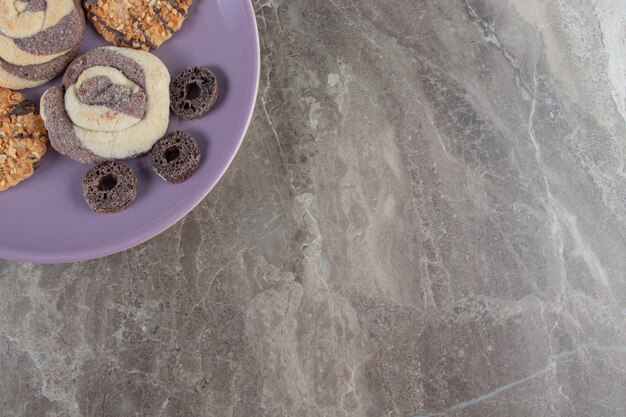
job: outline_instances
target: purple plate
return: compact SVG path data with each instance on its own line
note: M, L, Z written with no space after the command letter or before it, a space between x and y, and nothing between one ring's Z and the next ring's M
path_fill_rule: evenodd
M93 259L123 251L154 237L180 220L204 198L224 174L241 144L252 115L258 88L260 64L259 43L254 11L250 0L196 0L182 29L161 47L156 54L164 61L173 75L190 66L207 66L216 73L222 93L216 107L206 116L198 121L184 122L172 115L169 130L185 130L195 135L201 144L203 159L197 173L186 182L176 185L167 184L152 172L149 161L145 156L128 162L139 179L139 192L136 201L125 211L113 215L93 214L82 198L81 181L89 166L79 164L51 150L33 177L14 188L0 193L0 258L38 263L62 263ZM82 50L86 51L107 44L89 26ZM38 102L42 92L51 85L61 83L58 79L44 87L25 91L26 96Z

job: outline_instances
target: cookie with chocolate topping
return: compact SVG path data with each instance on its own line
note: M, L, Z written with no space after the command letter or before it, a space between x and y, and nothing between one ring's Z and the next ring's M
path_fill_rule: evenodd
M0 191L4 191L18 184L32 175L46 153L47 149L47 133L42 120L38 114L34 103L26 99L22 94L0 87Z
M117 46L127 47L149 51L158 47L180 29L187 16L193 0L82 0L87 13L87 17L92 23L97 31L109 42Z

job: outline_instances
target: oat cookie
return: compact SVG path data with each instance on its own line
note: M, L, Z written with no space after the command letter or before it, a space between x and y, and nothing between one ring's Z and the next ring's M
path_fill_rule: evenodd
M35 105L21 94L4 88L0 88L0 191L4 191L18 184L31 176L45 154L47 150L47 134L43 121L38 114Z
M157 48L181 28L184 21L188 15L189 8L194 0L83 0L88 19L92 22L96 30L109 42L117 46L128 47L149 51Z

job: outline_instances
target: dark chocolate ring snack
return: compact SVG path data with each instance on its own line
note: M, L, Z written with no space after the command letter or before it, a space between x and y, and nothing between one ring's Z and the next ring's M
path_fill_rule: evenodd
M137 180L131 169L127 165L113 161L109 161L100 164L88 171L83 180L82 188L84 197L91 210L98 213L113 213L118 212L126 208L135 200L137 193Z
M185 132L177 131L165 136L156 143L150 154L153 168L155 172L165 180L172 183L179 183L184 181L191 177L195 172L199 165L201 157L200 150L197 141L189 134Z
M176 76L170 84L170 95L171 107L174 113L178 115L181 119L188 120L198 119L204 116L215 104L219 94L219 90L217 80L214 74L208 69L201 67L189 68Z

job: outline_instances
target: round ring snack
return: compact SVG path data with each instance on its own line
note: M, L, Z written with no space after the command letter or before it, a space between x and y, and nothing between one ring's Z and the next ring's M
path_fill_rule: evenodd
M92 50L74 60L68 68L63 79L63 87L54 87L46 91L41 99L41 114L48 130L51 144L57 151L81 163L97 163L110 160L127 159L147 153L166 132L169 122L169 90L170 76L166 66L155 56L145 51L114 47L103 47Z
M170 96L172 111L183 120L192 120L201 118L205 115L213 108L217 101L219 94L219 88L216 76L213 72L206 68L200 67L193 67L185 70L174 77L170 86Z
M171 183L180 183L191 177L196 171L200 164L201 154L199 146L195 138L186 132L177 131L169 134L158 141L150 153L151 161L153 169L161 178Z
M125 164L113 161L109 161L98 165L88 171L84 176L82 186L84 198L92 211L99 213L115 213L123 210L129 206L135 199L137 195L138 184L137 179L131 169Z
M103 36L105 40L117 46L128 47L148 51L157 48L179 30L188 15L192 0L83 0L88 19L92 22L96 30Z
M80 47L85 31L85 17L79 0L0 0L0 87L15 89L33 88L44 84L59 75L76 56Z
M15 186L32 175L40 163L47 150L46 143L47 139L46 132L43 122L36 110L35 104L25 99L22 94L0 87L0 192Z

